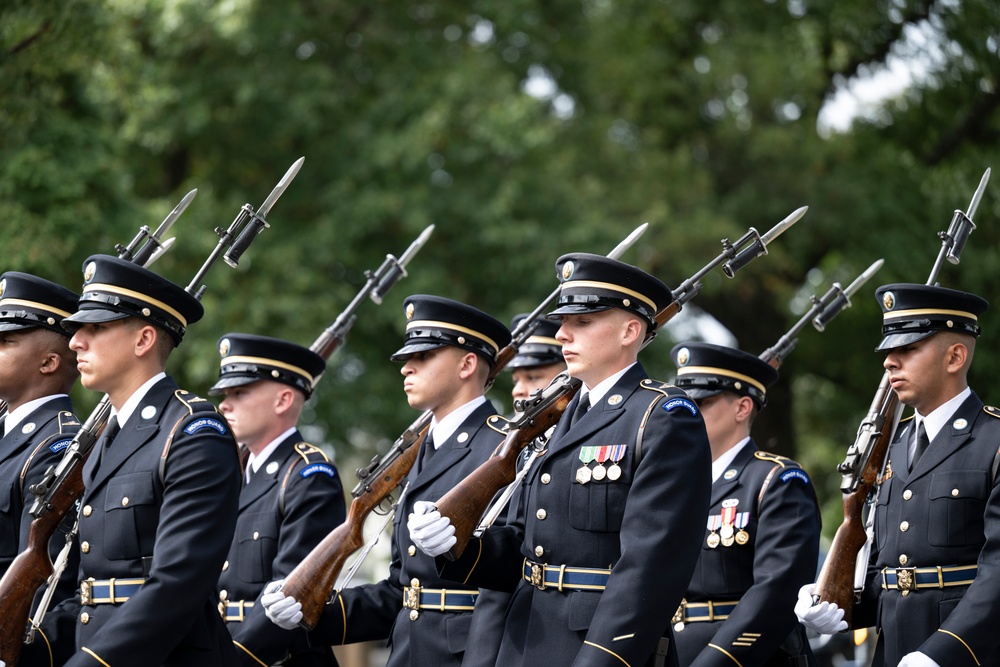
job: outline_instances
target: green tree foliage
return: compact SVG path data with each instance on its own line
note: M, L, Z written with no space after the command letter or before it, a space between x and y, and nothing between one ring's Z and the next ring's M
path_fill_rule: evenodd
M428 223L436 233L383 305L363 304L347 344L337 352L310 408L311 436L335 448L345 468L382 450L417 414L406 406L397 369L387 358L401 341L403 297L423 291L467 301L503 319L534 307L555 288L554 262L565 251L607 252L642 221L651 229L624 258L678 286L752 226L762 233L802 204L811 211L763 257L730 281L713 271L690 307L714 315L748 351L762 352L796 321L810 294L822 294L834 279L845 284L880 256L887 265L825 334L805 330L755 431L766 447L801 458L813 471L835 518L838 477L833 473L881 376L877 307L870 295L879 282L925 282L953 210L965 207L997 147L998 7L987 0L862 2L635 0L531 0L402 3L311 0L288 2L181 0L12 0L0 8L0 198L5 214L6 265L79 287L82 260L130 240L142 223L154 227L188 189L200 194L174 229L179 241L154 269L186 285L218 241L211 228L227 226L245 202L257 207L295 158L306 156L304 168L269 216L271 224L234 272L220 263L206 278L206 319L193 326L170 367L185 385L204 389L217 371L216 340L227 331L265 333L309 344L330 324L388 252L399 255ZM846 82L882 67L896 53L920 64L920 78L839 133L818 127L821 109ZM980 222L960 267L943 266L940 283L990 296L997 293L999 190L991 183L976 218ZM972 381L986 402L995 401L989 381L1000 369L1000 327L987 316ZM669 379L670 328L642 354L653 375ZM506 406L509 383L503 377L492 395Z

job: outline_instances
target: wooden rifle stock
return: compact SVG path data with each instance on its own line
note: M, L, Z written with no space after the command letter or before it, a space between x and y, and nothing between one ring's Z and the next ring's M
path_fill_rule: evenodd
M582 384L578 381L561 376L565 381L553 391L554 396L546 397L544 390L536 406L531 406L514 421L515 427L511 429L497 451L436 503L437 509L441 515L449 518L455 529L456 544L444 555L452 561L461 556L483 516L496 494L514 481L517 470L517 463L524 448L558 422L566 408Z
M864 511L869 495L875 487L892 440L902 407L890 385L888 372L885 372L868 414L860 426L855 443L848 451L847 458L837 468L844 475L842 484L844 520L837 530L831 547L821 569L814 591L816 600L834 603L844 611L844 618L851 627L853 605L855 601L854 577L859 553L867 541L864 517Z
M53 573L53 564L50 557L49 544L63 518L70 510L83 491L82 469L89 451L71 471L51 501L51 509L41 517L33 520L30 526L27 548L16 557L0 580L0 608L4 613L4 622L0 624L0 658L10 667L16 666L25 639L26 625L36 593Z
M426 425L416 435L401 442L395 449L398 453L394 458L387 454L370 476L366 477L356 489L345 522L329 533L285 579L281 590L301 603L303 616L301 624L310 630L315 627L332 592L346 559L364 545L363 529L365 519L405 478L415 461L419 450L418 444L426 434ZM412 432L407 431L403 437Z

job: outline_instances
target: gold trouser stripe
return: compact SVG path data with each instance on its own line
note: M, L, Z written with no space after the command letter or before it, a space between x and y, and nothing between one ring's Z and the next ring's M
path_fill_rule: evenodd
M110 665L98 656L93 651L88 648L84 646L80 649L84 652L88 654L96 660L102 665L106 667L111 667Z
M0 300L0 308L8 306L15 306L19 305L44 311L58 315L62 317L68 317L72 314L47 304L23 299L8 298Z
M949 631L939 628L938 631L944 633L953 637L961 643L970 653L977 667L981 664L978 660L975 654L966 642L957 635Z
M268 365L287 370L307 378L310 383L314 383L314 377L307 371L299 367L280 361L263 357L241 355L235 355L222 358L220 368L230 364L237 364L239 363Z
M262 661L239 642L233 639L234 644L241 649L248 655L257 663L263 667L270 667Z
M344 621L344 628L342 638L340 645L346 644L347 624L346 613L346 609L343 600L342 596L338 592L337 599L340 606L341 612L342 617Z
M481 539L477 540L478 552L475 560L471 566L466 577L462 583L467 584L470 577L477 566L481 557L483 549L482 543Z
M33 619L29 618L29 623L33 626L35 630L42 638L44 640L49 658L49 665L54 667L54 660L51 643L49 639L45 634L41 627L37 625Z
M613 656L618 659L621 663L630 667L629 663L616 653L604 647L590 641L585 640L583 644L588 645L603 651Z
M712 643L709 643L708 646L716 649L721 652L728 657L735 663L741 667L742 665L733 655L724 649Z

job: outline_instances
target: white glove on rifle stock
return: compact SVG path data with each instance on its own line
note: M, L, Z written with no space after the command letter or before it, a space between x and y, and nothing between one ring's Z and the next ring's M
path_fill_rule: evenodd
M455 530L447 517L443 517L434 508L434 503L423 501L416 501L407 522L410 539L418 549L429 556L436 557L449 551L458 541L454 536Z
M283 629L290 630L296 628L303 617L301 604L294 598L286 595L280 590L284 580L282 579L268 583L265 587L260 600L265 610L266 617Z
M844 618L844 612L835 604L827 602L821 602L813 605L813 593L815 584L808 584L801 587L798 594L798 599L794 607L795 614L804 626L821 634L832 634L848 630L848 625Z

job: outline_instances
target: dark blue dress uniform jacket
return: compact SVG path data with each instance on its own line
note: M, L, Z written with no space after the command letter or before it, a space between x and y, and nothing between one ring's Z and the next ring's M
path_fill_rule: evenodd
M875 524L875 540L864 600L854 610L855 627L877 625L880 631L874 664L894 665L909 652L921 650L943 667L1000 665L1000 500L992 469L1000 444L1000 413L996 408L986 407L974 393L963 403L931 443L912 471L908 471L907 447L912 437L913 421L902 424L889 452L887 470L878 493ZM972 585L915 590L903 597L899 590L882 590L881 568L924 567L978 564L978 573Z
M444 667L460 665L466 646L472 611L442 611L422 610L411 620L411 610L403 607L403 587L416 585L429 589L472 590L477 588L458 580L442 578L437 571L434 558L426 556L410 542L406 522L416 500L436 501L488 458L503 439L501 431L505 420L496 414L493 406L488 401L475 410L422 467L422 451L407 478L408 488L394 518L392 553L389 577L379 582L346 589L327 607L312 635L314 642L345 643L390 638L392 650L387 667Z
M225 590L225 599L232 601L244 600L255 604L247 610L244 622L229 622L227 626L238 647L243 665L261 665L256 657L260 651L290 653L294 656L285 665L299 667L337 664L329 647L308 647L304 630L287 631L270 622L257 599L267 582L287 576L312 550L322 539L345 519L346 508L340 475L321 450L304 442L300 433L296 431L281 442L242 490L236 532L219 582L220 592Z
M80 516L81 579L146 578L145 584L126 603L82 606L77 631L78 652L68 664L74 667L105 665L113 667L164 665L183 667L236 665L236 650L217 609L216 585L235 527L241 482L237 448L225 419L206 401L179 389L168 376L151 388L103 455L95 447L83 471L85 487ZM168 447L164 448L172 428L179 422Z
M662 636L670 636L670 618L681 600L696 563L709 503L711 480L711 455L702 417L691 399L678 388L648 379L642 367L637 363L571 429L567 426L578 399L572 400L550 441L548 452L536 462L511 506L508 525L489 529L481 541L472 541L458 561L442 565L445 575L501 590L516 585L497 664L506 666L638 667L650 663ZM538 590L520 578L524 559L559 567L613 568L606 590L561 592L554 589ZM627 445L620 478L580 484L576 478L582 446ZM641 427L644 433L641 460L636 454L635 443Z
M5 573L16 556L27 547L30 525L33 518L29 512L36 497L28 489L41 480L46 470L60 461L64 450L80 427L68 396L47 401L29 414L6 436L0 439L0 577ZM54 651L55 664L61 664L73 651L75 617L50 610L42 627L43 636L36 635L35 642L23 649L19 663L22 667L51 664L49 649ZM52 599L52 606L74 596L79 558L78 552L74 548ZM71 530L73 517L69 516L51 538L49 553L54 562L65 543L66 534ZM39 600L44 591L44 586L36 596L32 611L34 615Z
M740 601L726 620L688 623L675 627L674 635L681 665L730 667L737 663L743 666L789 667L789 656L804 656L813 663L804 630L797 622L793 609L800 587L813 581L817 564L821 521L815 491L806 473L792 460L758 451L752 439L736 456L725 472L713 483L710 516L715 518L713 535L718 536L724 502L744 517L748 541L742 545L735 541L729 546L709 547L708 520L703 527L701 555L685 596L686 603Z

